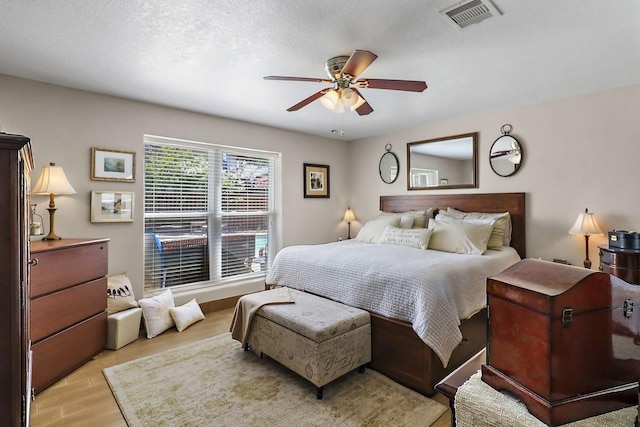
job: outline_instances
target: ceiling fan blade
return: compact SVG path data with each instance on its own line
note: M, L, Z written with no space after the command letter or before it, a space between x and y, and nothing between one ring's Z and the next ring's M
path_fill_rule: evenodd
M353 84L360 88L371 88L392 90L396 90L418 92L422 92L427 88L427 84L423 81L403 80L375 79L359 79L353 83Z
M266 76L262 79L269 80L294 81L314 82L319 83L332 84L333 82L332 80L317 78L294 77L280 76Z
M349 58L345 64L342 70L341 74L344 76L349 75L351 80L356 77L362 73L369 65L377 59L377 55L376 55L369 51L361 50L355 50Z
M319 91L308 97L291 107L287 109L288 112L296 111L312 102L321 97L326 93L327 89L322 89L324 90Z
M367 115L374 111L373 110L373 109L370 105L358 90L352 87L351 89L364 101L361 105L356 108L355 110L360 116Z

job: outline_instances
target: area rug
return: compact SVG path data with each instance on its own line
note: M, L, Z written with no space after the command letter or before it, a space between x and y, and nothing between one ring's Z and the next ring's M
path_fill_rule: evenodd
M129 426L285 426L289 427L312 426L429 426L447 410L445 406L396 383L374 370L366 369L364 373L352 372L325 386L323 400L316 399L316 388L301 377L267 357L262 359L252 352L243 350L239 342L232 340L228 332L218 336L104 369L104 374Z
M455 401L456 427L480 427L484 426L499 427L544 427L546 425L530 414L523 403L510 398L494 389L482 381L480 371L474 375L457 390ZM634 406L563 425L565 427L633 427L638 406Z

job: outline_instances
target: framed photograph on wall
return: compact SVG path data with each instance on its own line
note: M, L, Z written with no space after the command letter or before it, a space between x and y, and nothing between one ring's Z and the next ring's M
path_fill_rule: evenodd
M309 164L305 163L304 166L304 198L330 198L329 166L327 165Z
M135 182L135 152L107 149L93 147L91 150L91 179L94 180L108 181Z
M91 191L91 223L110 222L133 222L134 206L134 193L121 191Z

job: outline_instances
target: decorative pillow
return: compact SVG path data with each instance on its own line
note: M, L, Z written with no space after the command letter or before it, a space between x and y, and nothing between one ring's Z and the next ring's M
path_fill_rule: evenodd
M139 304L142 309L145 326L148 339L155 337L175 325L170 313L169 309L175 307L173 296L171 290L167 290L153 297L140 299Z
M493 224L480 224L468 222L447 222L434 219L429 222L429 228L433 229L433 233L429 241L429 248L441 251L463 254L481 255L487 249L487 245L493 228Z
M380 216L375 219L367 221L363 227L359 231L356 237L356 240L366 243L377 243L384 232L385 228L389 225L396 227L398 227L400 222L400 216L392 215L387 216Z
M387 226L379 242L382 244L390 244L408 246L420 249L428 249L429 241L433 230L424 228L422 229L405 229L391 226Z
M403 228L426 228L428 220L433 218L433 207L425 210L410 211L399 213L380 211L378 217L383 216L400 216L400 217L413 215L414 219L411 227L400 227Z
M169 312L179 333L191 325L201 320L205 319L205 317L196 301L195 298L182 306L169 308Z
M446 211L441 211L440 214L451 217L464 220L477 219L490 219L495 220L494 226L490 240L488 244L488 248L494 250L502 250L502 246L509 246L511 233L511 224L509 212L499 213L464 212L449 207Z
M135 298L132 285L126 273L114 276L109 276L107 284L107 313L108 315L131 308L138 307L138 303Z

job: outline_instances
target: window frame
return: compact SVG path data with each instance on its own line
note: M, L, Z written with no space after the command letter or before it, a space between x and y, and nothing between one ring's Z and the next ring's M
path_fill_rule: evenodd
M259 279L264 280L272 259L280 233L278 220L282 207L276 177L280 176L281 154L276 152L240 147L176 139L149 135L144 135L144 175L143 186L144 190L143 229L147 233L149 221L159 218L199 218L206 217L209 274L207 280L167 286L165 281L158 286L149 287L145 282L144 291L145 296L155 294L169 287L175 292L188 291L196 289L210 289L218 286ZM146 179L147 151L149 145L154 145L206 151L210 164L207 172L206 211L149 212L146 205L148 188ZM265 187L267 210L251 211L225 211L223 207L223 190L222 177L224 168L222 158L229 156L239 156L249 158L262 159L268 166L268 183ZM229 220L246 218L248 222L256 221L262 218L267 227L266 236L266 247L263 254L263 261L258 264L260 270L254 271L252 258L248 267L252 271L238 274L233 273L227 276L223 275L224 264L221 253L223 244L222 228L225 218ZM247 205L251 205L251 190L247 190ZM147 256L145 252L144 263L147 272Z

